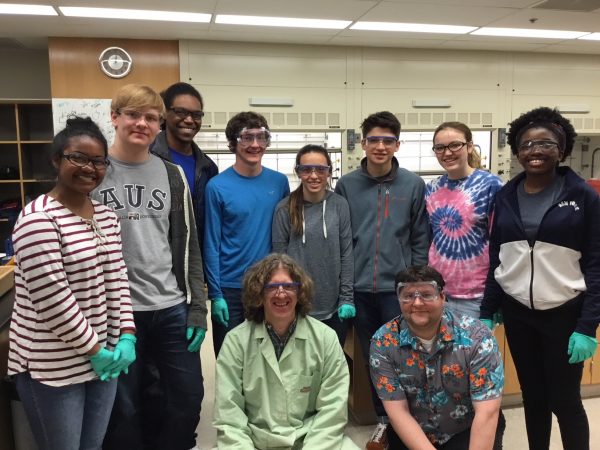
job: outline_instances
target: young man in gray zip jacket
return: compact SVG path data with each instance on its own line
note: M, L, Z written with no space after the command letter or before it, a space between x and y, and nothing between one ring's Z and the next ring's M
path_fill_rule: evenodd
M399 166L394 154L399 148L400 123L392 113L384 111L369 115L361 125L363 137L362 147L366 154L360 168L341 177L334 190L347 199L350 209L354 249L354 298L356 309L355 327L365 362L369 360L370 339L379 327L401 314L394 283L396 273L413 265L426 265L430 243L428 218L426 214L424 197L425 185L422 179L413 173ZM388 423L384 407L371 384L372 399L380 424ZM377 426L371 441L380 441L385 433L385 425Z

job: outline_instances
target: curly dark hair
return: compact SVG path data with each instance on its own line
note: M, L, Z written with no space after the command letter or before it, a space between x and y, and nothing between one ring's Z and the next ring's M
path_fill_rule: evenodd
M514 155L518 155L518 148L521 138L525 131L532 128L544 128L553 133L556 137L559 144L559 150L562 151L562 157L559 162L563 162L572 152L575 140L577 134L570 121L561 115L558 110L547 107L539 107L521 115L509 124L510 129L507 135L508 142Z
M178 82L171 85L164 90L160 94L163 99L166 109L170 108L173 104L175 98L181 95L189 95L196 98L200 103L202 108L204 108L204 102L202 97L198 90L193 86L187 83L183 82Z
M243 286L243 304L246 319L258 323L262 323L265 317L264 312L264 286L270 282L273 273L277 270L281 268L286 270L293 281L300 284L297 296L296 314L305 317L310 310L314 289L313 282L309 275L289 255L278 253L272 253L256 263L248 269L244 277Z
M108 147L107 141L99 127L91 118L72 115L68 117L65 128L60 131L53 139L51 152L53 160L56 160L62 156L64 149L70 145L70 141L72 138L84 136L97 140L103 148L105 156L107 155Z
M229 149L232 153L236 153L237 139L244 128L250 129L255 128L262 128L269 129L266 118L260 114L252 111L248 111L244 112L240 112L230 119L226 126L225 132L228 143Z
M401 128L401 124L395 115L388 111L382 111L371 114L362 121L361 128L364 139L373 128L389 129L394 134L396 138L399 138Z

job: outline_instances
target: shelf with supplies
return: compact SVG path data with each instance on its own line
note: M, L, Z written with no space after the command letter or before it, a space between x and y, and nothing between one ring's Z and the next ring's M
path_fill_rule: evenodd
M39 195L49 190L54 183L55 176L50 159L53 134L53 122L51 100L0 101L0 245L0 251L2 251L4 241L11 233L17 216L22 207Z

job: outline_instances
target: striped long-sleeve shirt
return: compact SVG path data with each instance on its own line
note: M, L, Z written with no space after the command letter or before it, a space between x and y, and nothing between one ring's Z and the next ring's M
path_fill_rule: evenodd
M13 242L16 256L15 281L16 294L10 329L8 375L28 371L33 379L52 386L60 386L84 382L97 378L86 354L98 343L110 349L114 348L122 331L135 330L126 269L122 254L119 222L115 214L107 207L94 201L94 215L92 220L86 220L74 214L57 201L46 195L42 195L26 206L19 216L13 232Z

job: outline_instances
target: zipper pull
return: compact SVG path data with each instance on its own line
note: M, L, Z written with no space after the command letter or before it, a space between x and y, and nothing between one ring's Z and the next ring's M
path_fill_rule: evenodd
M388 218L389 214L389 195L390 191L389 187L386 187L385 200L385 212L384 214L385 218Z

